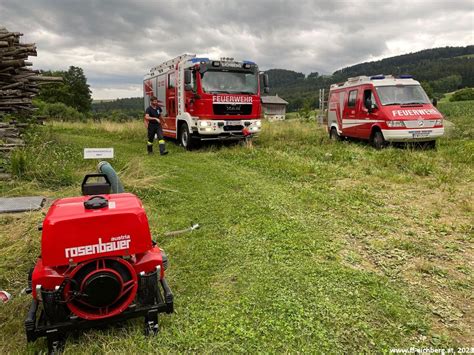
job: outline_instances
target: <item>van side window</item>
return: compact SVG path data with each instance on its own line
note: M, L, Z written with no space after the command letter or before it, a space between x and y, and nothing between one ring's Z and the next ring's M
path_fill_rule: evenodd
M354 107L356 106L357 90L353 90L349 92L348 101L348 107Z
M376 104L374 95L372 90L370 89L366 89L368 90L364 90L364 93L363 104L365 108L369 109L368 103L370 102L372 104Z

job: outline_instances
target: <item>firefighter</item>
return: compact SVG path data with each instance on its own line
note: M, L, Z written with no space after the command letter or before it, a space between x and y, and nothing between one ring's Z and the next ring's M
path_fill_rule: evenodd
M163 136L163 132L160 120L162 110L158 105L158 101L157 97L153 96L150 99L150 106L146 110L145 115L145 119L148 124L147 127L148 133L147 150L149 154L153 154L153 144L155 135L158 135L159 143L160 155L165 155L169 153L166 150L164 137Z

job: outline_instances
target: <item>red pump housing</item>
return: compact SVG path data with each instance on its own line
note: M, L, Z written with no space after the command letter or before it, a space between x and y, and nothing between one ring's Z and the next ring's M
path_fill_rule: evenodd
M159 270L159 279L165 276L161 249L153 247L147 217L140 200L134 194L122 193L99 196L106 202L103 208L89 209L84 206L91 196L83 196L56 200L50 208L43 223L42 234L42 255L38 260L32 274L32 287L33 297L38 300L42 299L42 293L61 290L61 297L71 312L82 318L91 320L114 316L124 311L132 302L137 294L140 273L150 273Z

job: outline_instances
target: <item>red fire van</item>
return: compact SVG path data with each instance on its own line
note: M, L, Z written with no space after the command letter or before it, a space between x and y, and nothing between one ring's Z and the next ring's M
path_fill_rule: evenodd
M382 148L388 142L426 142L427 146L435 147L437 138L444 134L443 117L439 111L434 107L418 81L407 75L397 77L381 75L371 77L365 76L350 78L345 82L331 85L328 106L328 131L331 139L340 139L344 137L349 137L370 140L377 149Z

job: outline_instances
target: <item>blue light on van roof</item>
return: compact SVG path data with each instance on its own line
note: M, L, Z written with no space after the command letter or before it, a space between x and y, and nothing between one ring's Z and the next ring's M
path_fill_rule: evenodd
M385 79L385 76L383 75L374 75L376 76L372 76L371 75L370 80L380 80Z
M203 57L201 58L193 58L189 60L193 63L208 62L209 62L209 58Z
M400 75L399 78L402 79L413 79L413 76L411 75Z
M245 60L244 59L243 64L248 64L255 65L256 63L252 61Z

